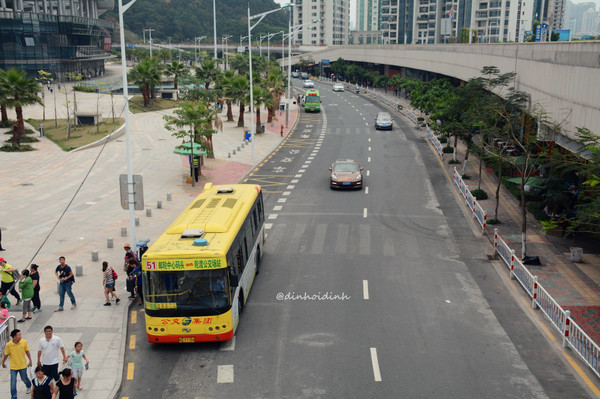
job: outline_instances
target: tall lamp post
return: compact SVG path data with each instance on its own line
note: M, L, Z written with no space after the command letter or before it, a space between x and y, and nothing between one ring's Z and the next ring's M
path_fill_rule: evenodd
M150 58L152 58L152 31L155 31L155 29L151 28L146 28L144 29L145 33L147 31L149 32L149 36L150 52ZM132 0L132 3L135 1L136 0ZM127 3L130 4L132 4L131 3Z
M194 64L196 64L198 57L199 52L200 54L199 43L207 36L201 36L199 37L194 37L194 41L195 57Z
M216 18L216 11L215 0L213 0L213 33L214 39L213 37L214 43L214 56L215 62L217 59L217 37Z
M228 53L227 44L230 38L231 40L232 36L233 35L223 35L222 38L222 40L224 43L223 59L224 63L224 70L227 70L228 60Z
M282 34L283 36L284 32L285 31L280 31L278 32L269 34L267 38L267 51L268 53L267 58L270 59L270 39L274 37L275 35ZM282 40L284 40L283 38Z
M251 16L250 13L250 8L248 4L248 31L249 53L249 69L250 91L250 101L251 123L250 130L252 141L252 158L254 161L254 140L255 136L254 115L253 90L252 62L251 32L253 28L257 26L262 20L266 15L294 6L290 3L279 8ZM251 21L258 18L258 21L253 25L251 25Z
M130 126L129 121L129 110L128 87L126 66L125 53L126 55L123 15L135 2L137 0L132 0L123 7L122 0L119 0L119 21L121 56L122 76L123 86L124 106L125 124L126 146L127 176L128 198L128 204L131 242L135 245L136 239L135 218L134 209L135 205L134 186L132 170L131 151Z

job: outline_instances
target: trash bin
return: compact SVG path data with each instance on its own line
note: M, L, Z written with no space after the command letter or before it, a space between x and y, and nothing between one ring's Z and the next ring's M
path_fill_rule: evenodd
M261 129L262 133L265 133L265 124L263 121L261 124Z
M244 141L250 141L251 135L250 130L244 129Z
M280 105L280 111L284 111L285 109L285 104L283 103L281 104Z
M573 262L577 263L581 263L582 261L582 259L583 249L579 247L571 247L570 250L570 260Z

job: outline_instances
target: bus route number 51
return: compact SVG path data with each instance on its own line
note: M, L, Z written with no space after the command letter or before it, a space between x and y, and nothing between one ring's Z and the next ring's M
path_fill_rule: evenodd
M154 261L147 261L146 264L146 269L149 270L156 270L156 262Z

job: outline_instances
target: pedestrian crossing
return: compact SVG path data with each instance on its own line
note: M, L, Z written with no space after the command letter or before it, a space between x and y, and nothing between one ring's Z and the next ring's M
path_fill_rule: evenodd
M418 249L426 245L430 254L435 253L446 254L452 251L450 241L444 239L446 235L442 229L438 231L430 231L424 230L420 232L413 230L399 231L384 225L375 225L364 223L357 224L343 223L319 223L315 224L299 223L274 223L267 225L267 242L265 251L272 254L335 255L347 255L389 257L412 257L416 258L420 256Z
M405 138L400 132L398 128L391 130L375 130L374 127L369 127L366 126L362 127L343 127L327 128L325 134L330 135L357 135L361 136L379 134L392 134L397 136L401 138Z

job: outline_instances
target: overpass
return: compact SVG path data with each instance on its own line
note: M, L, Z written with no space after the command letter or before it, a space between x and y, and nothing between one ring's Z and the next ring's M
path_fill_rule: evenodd
M468 44L412 45L368 45L332 46L322 50L311 52L310 56L316 63L325 58L333 62L339 58L349 61L383 65L386 73L391 69L397 69L404 77L408 68L431 72L456 78L465 81L480 76L480 72L484 66L497 66L501 73L516 72L516 89L524 91L531 95L532 104L541 106L551 121L561 124L561 134L569 138L575 138L576 127L586 127L596 134L600 135L600 41L580 42ZM568 147L568 139L560 136L556 141ZM292 64L298 63L301 56L293 56ZM282 63L287 64L287 58Z

